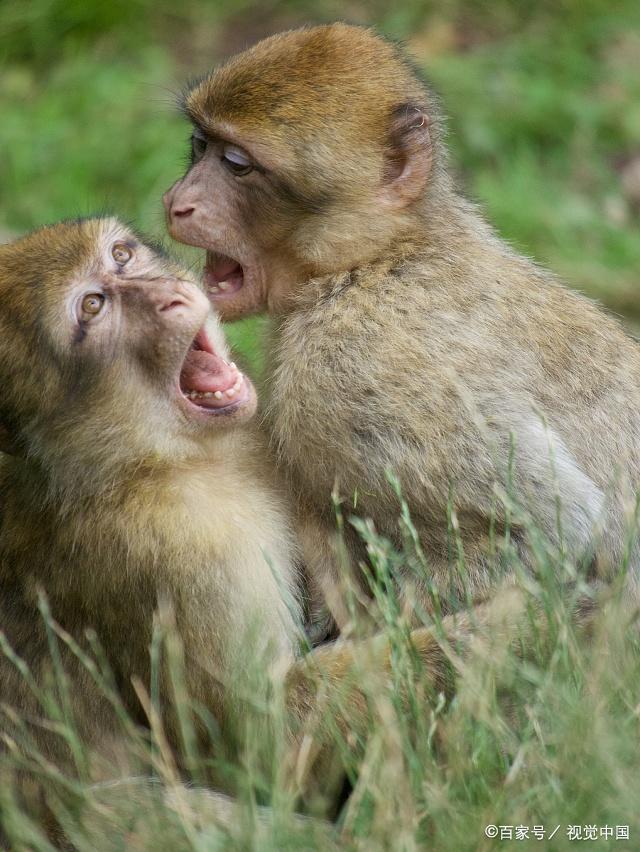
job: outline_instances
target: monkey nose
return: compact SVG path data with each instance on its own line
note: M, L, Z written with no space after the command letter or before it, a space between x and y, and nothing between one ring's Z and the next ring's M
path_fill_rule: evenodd
M156 310L160 313L171 311L177 308L186 307L188 308L190 305L189 301L182 296L177 294L173 294L156 302Z
M147 290L146 294L158 314L166 315L184 316L191 315L195 310L196 314L202 313L206 315L209 311L210 307L207 297L194 285L186 284L177 284L171 280L160 284L154 284L153 288Z
M185 204L181 206L175 206L171 207L170 211L170 215L177 218L187 218L192 215L195 210L195 206Z
M163 195L163 203L169 218L188 218L195 210L195 206L186 200L182 201L179 200L179 194L178 190L182 181L177 181L174 185L167 190Z

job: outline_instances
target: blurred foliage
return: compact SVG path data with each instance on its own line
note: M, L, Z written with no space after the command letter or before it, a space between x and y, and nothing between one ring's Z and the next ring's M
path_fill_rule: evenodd
M367 712L361 739L343 731L338 719L352 718L354 703L346 676L343 690L318 686L322 711L306 720L301 748L286 735L300 723L285 714L261 629L250 629L242 664L225 683L237 704L232 724L241 747L237 752L199 702L184 689L188 680L174 627L154 619L152 670L162 661L168 688L161 702L154 699L155 721L148 732L128 715L114 686L117 682L95 640L90 650L70 641L43 606L42 613L54 647L78 664L66 670L70 677L86 674L118 710L113 733L125 746L130 777L122 782L90 784L84 770L57 766L39 751L31 733L34 718L72 749L79 767L102 767L107 778L123 771L92 753L64 699L69 685L53 664L55 676L36 692L37 714L25 721L10 711L11 696L0 709L8 747L0 751L0 842L13 852L54 852L42 826L30 819L16 793L15 773L24 770L44 787L48 806L65 830L67 843L55 847L80 852L248 852L390 852L482 852L513 850L572 852L577 848L567 829L591 826L595 850L637 850L640 845L640 743L639 730L640 638L637 609L625 588L626 566L621 568L618 586L586 637L576 630L566 583L584 577L585 566L570 564L511 502L519 528L527 528L534 542L533 563L526 570L507 541L493 569L513 574L525 602L511 643L504 644L504 630L473 643L469 653L455 654L456 696L434 695L431 665L423 666L409 637L409 624L427 622L439 636L445 627L436 612L432 619L393 593L395 577L429 573L429 564L412 543L418 539L405 503L399 504L406 547L400 552L363 520L356 525L367 546L374 570L368 575L374 601L363 624L354 626L355 635L368 634L372 626L389 648L390 678L380 678L379 656L360 652L354 675ZM312 816L336 815L335 824L296 816L300 803L291 786L288 769L310 763L318 739L330 743L332 756L307 802ZM183 747L177 758L195 784L187 791L175 787L176 763L167 747L160 720L175 695ZM237 802L227 819L220 821L200 782L219 777ZM333 781L345 773L353 789L336 814ZM206 724L213 747L201 749L192 724L195 718ZM486 826L510 826L514 841L491 839ZM460 550L452 567L452 581L465 582L464 553ZM16 656L0 632L0 652L15 662ZM616 825L627 827L629 840L616 840ZM537 839L533 826L543 826L543 839ZM322 674L321 658L309 670ZM635 540L638 525L628 532Z
M446 0L392 4L362 1L256 0L184 0L179 4L165 0L1 0L0 5L0 227L11 234L61 217L103 210L115 210L157 236L164 232L160 195L184 168L188 129L174 107L175 95L188 79L262 36L291 26L340 19L373 25L388 35L405 41L443 98L450 121L450 144L463 187L484 206L490 219L506 238L615 310L640 321L637 285L640 255L640 5L634 0L541 0L534 4L520 0ZM177 251L197 263L197 254ZM252 324L240 343L253 337Z

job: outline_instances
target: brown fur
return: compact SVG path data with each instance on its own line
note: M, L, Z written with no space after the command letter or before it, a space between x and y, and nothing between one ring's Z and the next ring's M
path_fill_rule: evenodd
M65 737L47 722L49 714L10 655L0 655L0 695L4 743L19 752L25 747L24 724L33 743L21 754L27 765L38 755L89 780L130 770L130 759L123 753L120 724L109 700L64 637L88 651L86 630L95 630L128 715L142 725L149 722L135 682L148 689L150 678L149 648L158 605L169 602L183 646L189 695L213 712L225 735L243 713L242 674L249 654L260 657L284 681L291 736L302 742L309 731L317 742L289 767L291 784L300 790L326 781L318 770L318 754L332 736L326 723L325 700L344 702L336 718L345 735L367 730L366 700L353 671L354 662L371 660L384 679L390 656L383 640L360 646L341 645L324 648L308 660L293 663L296 591L287 514L259 460L260 448L244 423L253 408L202 424L175 412L175 388L168 382L203 322L217 352L227 356L226 344L204 298L185 273L149 250L131 231L112 218L54 225L0 249L0 376L4 389L0 410L4 449L12 450L0 467L0 621L3 637L28 668L36 686L57 695L60 685L38 601L42 591L57 625L59 657L66 676L70 713L83 743L99 755L95 765L79 767ZM178 788L169 800L225 825L234 819L230 800ZM155 785L130 780L95 789L95 801L129 801L135 812L145 808L155 796ZM431 631L415 631L414 644L435 680L450 664ZM170 748L180 753L180 737L167 670L161 669L162 725ZM109 295L109 315L94 325L76 320L77 301L95 290ZM115 242L126 242L135 252L130 269L115 269L108 250ZM42 787L22 775L21 788L31 807L41 799ZM117 829L98 821L92 835ZM60 842L55 819L49 831ZM257 626L259 644L250 640Z
M225 254L243 264L245 285L237 292L212 295L224 319L267 308L275 319L269 358L266 420L275 452L300 507L300 529L312 578L335 599L338 578L331 493L336 484L347 514L358 498L355 513L373 519L376 529L400 546L399 501L385 474L390 470L398 476L429 565L428 575L401 579L400 590L429 610L436 594L444 611L457 607L468 593L476 602L492 597L511 563L497 544L507 536L525 566L532 565L532 527L553 560L586 561L591 576L609 578L622 563L640 475L640 350L616 321L502 242L450 180L436 99L396 48L367 30L338 24L276 35L230 60L186 93L185 111L210 141L205 153L165 196L170 231L176 238L208 248L208 270ZM217 172L219 140L229 140L246 151L257 167L243 178ZM354 566L364 555L355 534L347 536ZM355 582L367 593L368 581L355 566ZM455 569L463 549L466 578ZM338 602L333 614L344 623L345 615Z
M254 410L251 401L223 414L197 419L187 417L174 383L192 340L203 324L219 355L229 358L224 338L203 294L184 272L146 247L135 234L112 218L54 225L0 249L0 421L16 455L4 456L0 470L0 629L40 688L58 688L37 595L43 591L59 628L88 652L85 631L95 630L129 715L143 725L149 722L131 681L150 689L150 645L158 606L171 606L183 645L187 689L196 702L207 707L226 731L231 693L241 686L246 653L264 654L265 665L292 658L296 631L295 616L284 599L297 600L294 555L286 509L270 485L259 444L244 423ZM84 742L113 762L121 726L104 692L63 641L57 641L68 682L72 716ZM0 653L0 704L11 707L28 727L37 751L68 768L74 761L64 737L39 721L49 715L13 662ZM74 311L82 293L99 290L109 296L109 312L95 324L79 324ZM178 749L180 738L165 667L160 682L164 729L170 746ZM117 269L108 253L115 240L134 247L135 256L125 269ZM11 731L10 717L2 716L2 731ZM258 630L259 644L251 643L252 631ZM242 711L235 703L232 720Z
M200 292L182 271L149 250L130 230L109 218L54 226L0 249L0 375L4 390L0 406L3 446L12 452L1 465L0 619L5 636L41 686L52 686L55 679L45 628L38 610L38 593L43 590L60 631L85 647L85 630L96 630L129 715L143 724L147 719L131 681L150 683L149 643L159 602L170 601L184 648L187 686L195 700L209 708L225 731L242 711L242 696L228 687L241 681L247 653L258 655L284 677L293 737L319 730L318 747L331 735L323 719L325 697L348 695L337 721L346 733L367 729L366 700L353 676L354 661L372 659L384 678L390 663L385 641L325 648L293 666L295 620L289 606L295 594L287 514L260 460L260 448L244 423L253 411L251 405L204 425L179 414L171 381L194 335L204 322L217 352L228 355L224 339ZM108 700L63 640L58 644L68 680L72 714L82 739L112 762L118 751L119 726ZM0 657L0 700L15 709L44 756L67 766L74 761L64 737L39 722L47 714L9 658ZM450 651L428 630L416 630L411 637L437 689L447 687ZM75 313L78 297L97 289L107 294L115 306L108 322L78 324ZM160 672L164 726L170 746L178 748L180 739L165 670ZM291 771L292 784L307 787L310 777L322 781L314 751L306 749ZM108 253L115 240L132 246L136 263L126 270L115 268ZM507 605L495 605L485 620L499 636ZM449 624L453 640L471 644L472 631ZM229 802L214 798L210 810L229 820ZM259 645L249 639L257 624ZM115 788L115 795L128 795L126 787ZM509 618L522 609L510 605Z

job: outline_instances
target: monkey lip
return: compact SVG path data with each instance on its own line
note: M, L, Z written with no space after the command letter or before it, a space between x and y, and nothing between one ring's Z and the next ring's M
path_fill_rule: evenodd
M244 271L242 265L232 258L207 251L206 261L203 278L208 294L214 298L223 298L233 296L244 286Z
M204 328L199 331L187 353L181 369L179 383L181 394L192 406L213 413L224 411L236 407L249 399L250 393L249 383L233 362L228 362L216 353Z

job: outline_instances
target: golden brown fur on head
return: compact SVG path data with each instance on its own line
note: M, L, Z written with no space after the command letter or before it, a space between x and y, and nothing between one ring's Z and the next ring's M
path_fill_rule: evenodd
M255 398L246 380L246 401L238 408L239 393L223 408L215 399L206 408L195 408L183 393L180 369L189 351L210 345L198 341L203 335L216 350L217 365L228 375L240 375L228 366L229 353L216 318L191 277L166 257L154 252L132 231L113 218L68 222L45 228L0 249L0 283L2 310L0 317L0 378L5 389L0 406L0 425L26 456L45 464L51 484L72 487L76 496L85 488L97 491L101 482L125 478L148 462L156 466L201 458L219 425L252 415ZM96 315L83 313L84 300L95 300ZM92 481L91 470L100 470L98 481ZM123 262L117 262L112 253L123 252ZM228 441L229 430L224 426L221 438Z
M362 194L361 180L374 181L387 140L389 121L395 110L407 103L429 107L431 126L437 127L438 117L433 100L412 67L394 44L382 41L372 31L343 24L307 28L279 34L260 42L214 71L185 94L184 107L189 118L214 135L222 125L229 126L258 146L273 167L284 172L290 167L296 190L300 188L300 177L318 192L318 178L328 183L324 205L336 199ZM329 155L333 161L333 169L326 168ZM253 134L258 124L260 128L260 139Z
M184 96L185 111L194 124L193 161L190 171L165 196L170 232L178 239L208 248L208 279L223 319L267 306L276 313L286 310L292 294L310 277L351 268L365 259L375 257L390 244L412 240L424 217L448 185L440 137L440 120L435 100L397 48L364 29L338 24L283 33L256 45L213 72ZM242 287L222 292L216 285L226 277L230 258L242 266ZM235 166L238 155L250 164L250 171L241 174Z
M47 300L50 293L66 288L68 276L73 269L79 268L86 262L89 252L89 243L85 231L89 225L71 221L55 229L44 228L34 232L18 242L0 246L0 297L2 301L2 315L0 319L0 374L4 390L0 408L0 427L7 431L14 417L15 395L24 417L28 412L34 417L36 407L45 418L48 412L41 410L46 406L55 404L60 396L60 389L52 363L56 362L55 342L51 335L43 332ZM60 239L58 252L51 252L51 240ZM33 259L33 264L24 265L25 254ZM20 439L12 427L13 439ZM44 286L44 280L49 281L49 287Z

